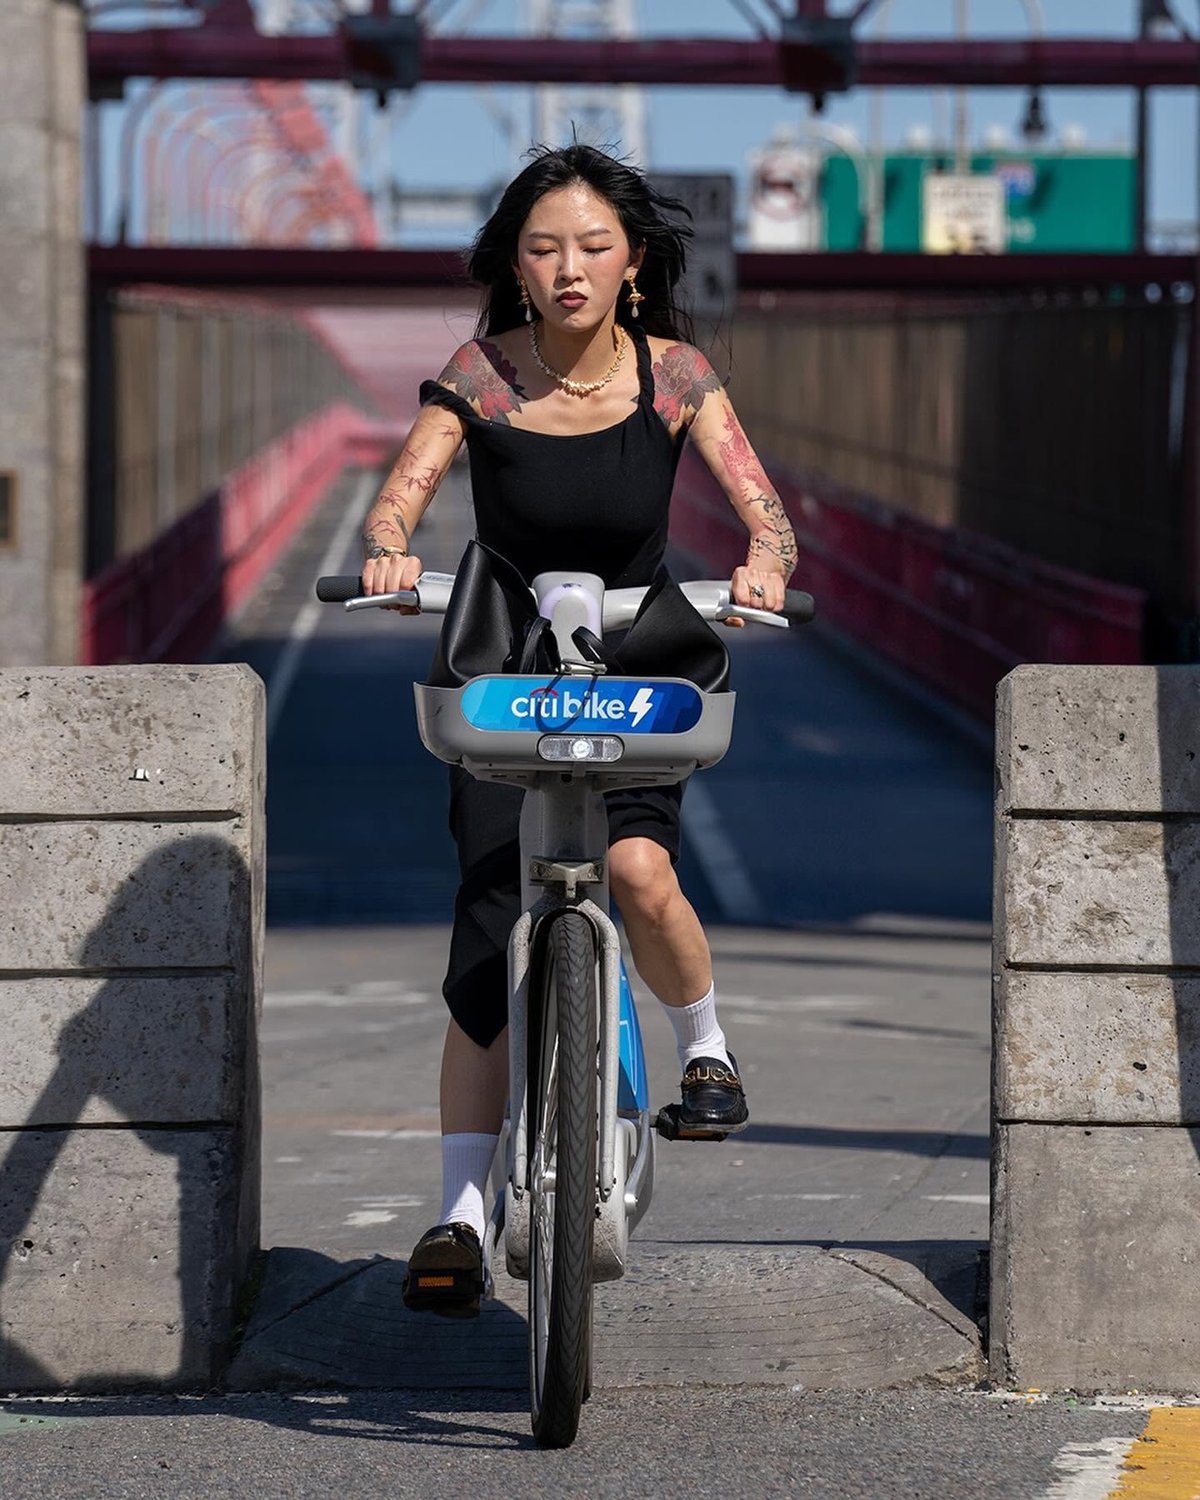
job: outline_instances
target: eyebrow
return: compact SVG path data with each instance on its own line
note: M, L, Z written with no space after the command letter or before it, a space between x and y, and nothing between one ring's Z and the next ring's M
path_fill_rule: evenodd
M581 239L597 235L610 235L615 236L616 230L607 226L595 226L581 232L577 237ZM536 238L557 239L558 237L548 231L534 229L528 232L528 238Z

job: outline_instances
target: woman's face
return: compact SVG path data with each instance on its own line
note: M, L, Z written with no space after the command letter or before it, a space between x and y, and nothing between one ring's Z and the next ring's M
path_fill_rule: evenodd
M516 271L525 281L531 300L547 325L570 331L586 333L611 316L624 278L642 264L643 251L632 252L618 215L611 203L580 182L546 193L534 205L518 237Z

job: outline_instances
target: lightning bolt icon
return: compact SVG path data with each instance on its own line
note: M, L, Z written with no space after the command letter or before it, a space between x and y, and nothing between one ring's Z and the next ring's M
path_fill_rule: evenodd
M634 729L640 724L642 718L649 712L653 705L653 694L651 689L647 687L640 687L635 695L629 706Z

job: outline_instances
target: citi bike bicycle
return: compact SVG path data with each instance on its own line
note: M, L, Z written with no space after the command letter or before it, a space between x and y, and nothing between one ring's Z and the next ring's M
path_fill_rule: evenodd
M648 1207L653 1187L656 1135L685 1137L674 1105L651 1117L641 1036L615 928L608 913L606 790L673 783L722 759L731 739L734 693L707 693L683 678L610 676L586 644L633 623L646 589L609 589L593 574L545 573L532 581L539 616L553 636L561 666L554 675L486 674L454 688L414 684L419 733L430 753L478 778L524 787L520 827L522 909L509 940L510 1108L497 1159L496 1203L483 1242L486 1285L501 1230L509 1275L528 1281L531 1411L534 1436L543 1447L565 1447L574 1440L591 1383L593 1285L625 1274L630 1234ZM449 602L454 576L425 572L412 590L364 597L359 577L319 579L318 598L353 610L399 604L441 614ZM727 581L682 583L683 595L706 621L732 617L781 628L813 618L812 596L788 590L783 614L734 605Z

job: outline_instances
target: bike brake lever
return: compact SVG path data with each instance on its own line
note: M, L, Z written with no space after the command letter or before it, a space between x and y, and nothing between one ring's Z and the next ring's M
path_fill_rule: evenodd
M785 629L790 628L790 622L786 617L775 612L748 607L732 605L719 607L714 617L719 623L730 618L739 618L746 621Z
M346 600L343 607L348 612L371 608L399 605L416 608L420 608L420 596L417 590L403 590L390 593L370 596L361 596Z

